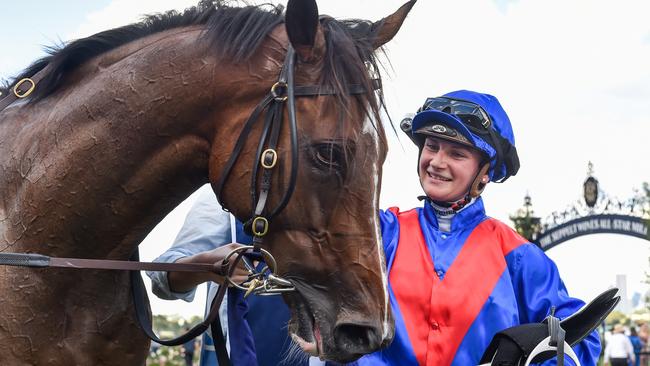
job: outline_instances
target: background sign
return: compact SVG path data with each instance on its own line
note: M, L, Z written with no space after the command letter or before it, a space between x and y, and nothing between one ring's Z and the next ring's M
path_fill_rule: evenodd
M584 235L600 233L612 233L633 236L643 239L650 240L648 236L648 220L633 216L617 215L591 215L567 222L544 232L536 241L539 246L545 251L565 241Z

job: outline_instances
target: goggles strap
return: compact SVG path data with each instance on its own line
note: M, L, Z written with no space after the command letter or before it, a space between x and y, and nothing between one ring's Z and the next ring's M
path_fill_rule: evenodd
M488 130L490 138L490 143L494 148L496 152L495 167L494 165L495 174L498 174L502 168L503 162L503 153L501 141L499 138L498 134L495 129L489 128ZM495 181L500 183L506 180L509 174L507 168L504 174L504 178Z

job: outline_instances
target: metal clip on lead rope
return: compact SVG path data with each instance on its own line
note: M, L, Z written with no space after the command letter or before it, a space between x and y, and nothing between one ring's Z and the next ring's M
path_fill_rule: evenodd
M248 279L243 283L239 284L232 281L230 277L226 277L226 281L232 286L244 291L246 296L253 294L264 296L273 295L279 295L286 292L295 291L295 288L290 281L276 275L277 265L273 256L266 250L262 248L258 248L261 261L264 261L266 265L262 269L258 270L246 256L253 254L254 246L242 246L230 252L224 259L222 263L226 266L237 262L236 258L239 257L246 268L249 272Z

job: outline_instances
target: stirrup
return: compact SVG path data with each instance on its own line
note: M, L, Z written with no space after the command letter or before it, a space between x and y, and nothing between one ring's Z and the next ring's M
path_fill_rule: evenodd
M559 355L558 346L551 346L551 335L540 342L531 352L531 353L526 360L524 366L529 366L534 358L538 355L542 353L551 351ZM572 359L576 366L581 366L581 365L577 356L569 344L565 341L561 343L564 349L562 355L567 355L571 359ZM558 366L560 366L560 362L558 362Z

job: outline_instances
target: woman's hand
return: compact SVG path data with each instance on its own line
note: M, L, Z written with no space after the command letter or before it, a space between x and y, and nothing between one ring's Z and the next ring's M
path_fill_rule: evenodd
M189 291L203 282L212 281L223 285L225 282L225 277L214 272L168 272L168 280L171 291L181 293ZM210 264L215 265L215 268L219 268L224 258L234 250L243 246L242 244L232 243L214 249L179 259L176 263L205 264ZM248 277L249 272L240 260L232 275L231 280L236 283L243 283Z

